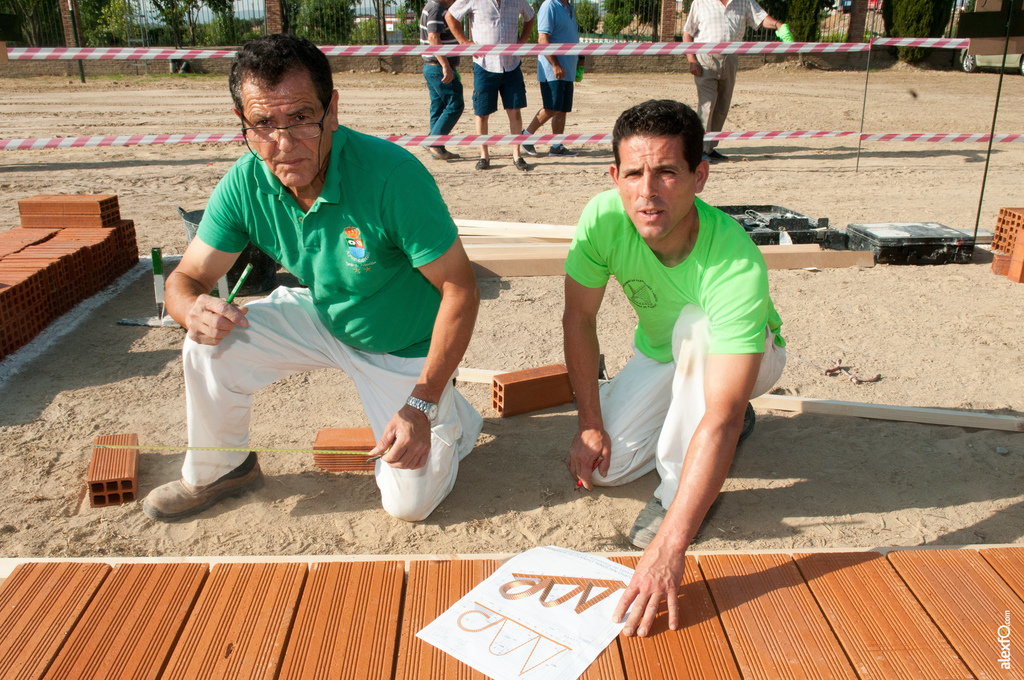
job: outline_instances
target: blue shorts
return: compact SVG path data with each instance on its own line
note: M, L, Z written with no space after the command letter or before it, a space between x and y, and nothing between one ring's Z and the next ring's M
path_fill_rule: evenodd
M539 81L542 98L542 105L545 110L555 112L570 112L572 109L574 86L574 82L561 80L553 81Z
M497 96L500 92L503 108L507 110L524 108L527 104L525 86L521 66L517 66L514 70L501 73L495 73L487 71L474 62L474 84L473 101L474 115L479 116L487 116L497 111Z

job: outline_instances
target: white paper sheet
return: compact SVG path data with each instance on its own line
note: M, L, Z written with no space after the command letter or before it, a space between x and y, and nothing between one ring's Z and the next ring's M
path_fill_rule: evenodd
M576 680L619 633L623 624L612 622L612 614L634 570L604 558L555 547L533 548L511 559L449 609L417 633L419 637L495 680Z

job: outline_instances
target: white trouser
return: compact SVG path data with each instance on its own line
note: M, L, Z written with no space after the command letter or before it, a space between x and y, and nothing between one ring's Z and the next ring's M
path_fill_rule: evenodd
M690 440L705 412L704 383L709 344L709 322L702 310L694 305L687 305L681 312L673 331L673 363L662 363L636 352L619 373L600 389L601 406L605 429L611 438L610 468L606 476L595 473L593 483L604 486L616 486L628 483L657 468L661 482L654 495L668 508L678 489L685 456ZM764 353L751 398L759 396L771 389L781 376L786 362L786 351L774 343L775 334L767 329Z
M738 55L717 55L701 53L696 55L702 70L702 76L694 76L698 97L697 112L707 132L722 132L731 104L738 66ZM717 141L704 142L704 152L709 153L718 145Z
M217 346L202 345L186 339L183 350L189 446L248 448L252 395L259 389L292 374L320 368L337 368L352 377L376 439L380 439L387 423L403 405L417 381L426 359L363 352L345 345L332 336L318 318L308 291L280 287L266 298L248 304L248 328L237 327ZM419 470L396 469L378 460L374 472L385 511L403 520L416 521L426 518L454 488L459 461L471 451L482 428L482 418L448 381L438 404L438 415L432 427L431 449L425 466ZM209 484L243 463L246 452L188 450L181 474L188 483L199 486Z

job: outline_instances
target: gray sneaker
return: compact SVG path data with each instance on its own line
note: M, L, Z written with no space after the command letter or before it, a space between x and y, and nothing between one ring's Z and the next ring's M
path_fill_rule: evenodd
M251 452L240 466L209 485L201 486L193 486L182 479L162 485L149 493L144 501L143 510L146 516L154 520L165 521L185 518L201 511L230 496L238 496L262 486L262 476L255 452Z
M655 537L667 512L658 498L652 498L640 512L628 536L629 542L634 546L641 549L645 549Z
M556 144L551 147L549 151L549 156L571 157L575 157L579 154L561 144Z

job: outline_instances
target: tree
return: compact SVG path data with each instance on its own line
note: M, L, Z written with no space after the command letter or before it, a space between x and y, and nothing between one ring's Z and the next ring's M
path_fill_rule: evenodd
M239 41L237 26L233 6L233 0L205 0L207 5L214 15L213 45L236 45Z
M891 5L891 35L895 37L917 37L921 38L942 36L953 8L953 0L886 0L885 5ZM916 47L902 47L897 50L901 61L911 62L919 61L927 55L927 50Z
M604 33L613 35L619 33L622 29L636 21L639 26L647 25L651 27L653 36L657 35L660 18L660 0L607 0L605 4Z
M172 33L173 39L174 47L180 49L182 46L182 31L184 27L185 18L191 5L195 3L195 0L152 0L159 17Z
M47 36L54 35L63 43L63 28L57 4L51 0L1 0L0 5L0 12L17 14L21 19L22 34L28 46L35 46L39 47L48 45Z
M378 24L376 18L366 18L355 25L350 37L350 44L359 45L368 45L377 44L378 34Z
M576 17L580 32L585 33L596 33L600 19L599 12L597 5L589 0L580 0L576 5Z
M295 33L319 45L338 45L347 43L352 34L355 17L351 0L306 0L299 9L295 24Z
M820 29L819 16L822 9L822 0L789 0L786 20L796 42L817 42L820 37ZM824 0L826 7L830 5L830 0ZM772 15L781 20L783 18Z

